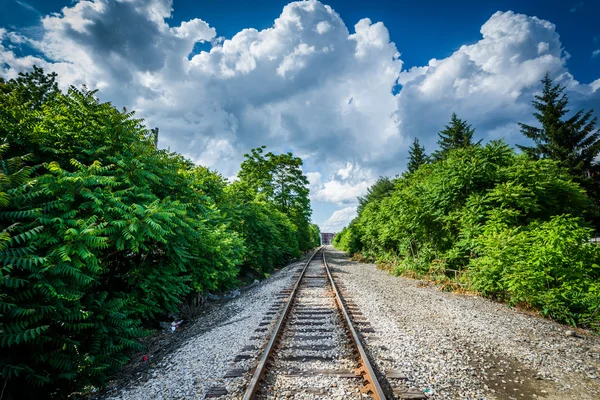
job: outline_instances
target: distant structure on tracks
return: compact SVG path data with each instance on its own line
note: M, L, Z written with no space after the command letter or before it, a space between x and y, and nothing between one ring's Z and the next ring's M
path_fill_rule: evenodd
M323 233L322 231L321 236L321 244L324 245L330 245L336 233Z

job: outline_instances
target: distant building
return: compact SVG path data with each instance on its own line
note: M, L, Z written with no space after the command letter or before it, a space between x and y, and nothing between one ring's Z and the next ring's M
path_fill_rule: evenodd
M321 233L321 244L324 245L330 245L336 233Z

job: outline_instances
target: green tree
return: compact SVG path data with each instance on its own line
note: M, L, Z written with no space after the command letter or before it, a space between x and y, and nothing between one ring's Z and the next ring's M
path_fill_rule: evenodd
M407 172L411 173L415 172L420 166L428 162L429 162L429 157L425 152L425 148L419 144L419 139L415 138L413 143L409 149L409 161L407 167Z
M465 121L457 117L456 113L453 113L449 125L446 125L444 130L438 132L438 140L439 150L434 152L433 157L436 160L440 160L446 157L449 151L455 149L468 147L473 145L472 141L474 133L474 129Z
M391 190L377 190L363 200L357 217L335 237L333 244L344 250L375 260L394 273L415 276L423 275L455 286L453 270L457 272L460 284L497 299L538 309L545 314L560 321L600 329L600 316L597 311L600 299L600 248L589 242L591 231L583 219L591 203L582 188L565 169L553 160L545 159L534 160L516 152L500 140L482 146L472 146L450 150L442 160L422 166L413 173L394 179Z
M43 69L34 65L32 72L20 72L18 78L7 82L0 78L0 91L5 93L12 92L18 97L20 102L26 107L30 109L39 109L41 105L47 101L52 99L60 92L56 81L57 73L45 74Z
M358 221L354 222L353 220L348 227L344 227L334 238L332 242L333 246L350 254L353 254L361 251L363 246L361 242L361 234L358 227Z
M357 212L360 213L367 203L377 201L381 199L390 194L394 188L394 183L390 178L386 177L379 177L377 181L371 186L367 190L367 195L358 198L358 203Z
M534 142L535 146L517 146L533 159L547 158L557 161L569 170L573 176L590 188L589 182L583 182L592 176L594 172L598 173L598 167L597 158L600 154L600 129L596 129L597 118L593 116L593 110L586 111L580 110L569 118L565 118L569 112L568 107L569 97L564 93L565 87L559 84L554 84L548 72L541 81L543 86L541 95L536 95L532 103L536 111L532 113L539 123L540 127L519 123L523 135Z
M257 198L263 199L271 203L281 212L288 216L297 228L299 249L304 251L316 246L311 239L309 225L312 212L309 197L308 180L302 171L302 158L294 157L292 153L276 154L270 152L263 154L266 147L252 149L251 154L245 154L245 159L242 163L238 178L256 193Z
M23 107L23 94L53 92L48 78L14 80L4 83L0 92L0 134L9 145L2 147L0 186L0 373L5 383L7 398L33 398L68 397L72 392L103 385L111 374L128 361L131 350L142 348L137 339L146 333L141 325L152 321L155 315L176 311L186 297L211 290L223 290L235 285L245 247L238 233L232 230L232 217L225 216L217 207L225 190L223 179L176 154L155 148L152 135L132 113L118 111L109 103L99 103L94 91L71 89L67 92L33 96L35 107ZM266 237L261 244L268 250L270 243ZM50 88L36 90L37 85Z
M292 153L276 154L269 152L263 155L266 146L253 149L250 154L245 154L238 177L259 193L263 195L270 201L282 212L289 215L293 212L297 212L306 217L311 216L310 202L308 198L308 180L302 171L302 158L294 157Z
M316 224L312 223L310 224L310 228L311 242L313 243L313 247L314 247L318 246L321 242L321 235L319 226Z
M47 102L55 99L60 92L56 80L57 74L45 74L42 68L34 66L32 72L21 72L17 78L5 81L0 77L0 125L11 126L11 132L0 132L8 145L6 157L11 157L26 154L32 154L34 161L37 157L37 147L29 145L27 138L32 136L35 123L44 118L41 111L43 105Z
M229 197L229 203L227 207L232 218L232 227L244 239L245 249L243 256L242 273L244 278L254 279L264 277L275 269L283 266L292 259L300 255L298 244L297 228L288 217L280 211L271 203L257 197L254 189L249 187L247 183L238 181L226 188L226 193Z

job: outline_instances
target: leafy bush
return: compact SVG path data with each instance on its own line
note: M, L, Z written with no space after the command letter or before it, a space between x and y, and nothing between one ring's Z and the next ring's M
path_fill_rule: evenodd
M50 389L58 396L66 396L70 391L92 385L102 385L106 378L128 360L127 350L141 348L135 339L143 335L141 323L160 313L176 311L184 298L192 292L218 289L235 281L242 245L236 233L222 229L222 223L210 206L211 201L197 192L178 189L185 180L179 173L187 168L177 156L155 150L147 132L131 114L120 113L109 105L97 103L92 93L71 89L67 95L57 94L26 118L32 128L18 136L10 134L22 127L12 125L7 117L1 128L17 146L31 151L35 162L44 162L35 169L35 178L9 190L11 197L2 210L0 221L10 229L10 240L1 257L3 299L1 303L3 330L0 334L3 357L0 363L3 377L10 378L13 389L23 379L30 384L22 396L41 397Z
M359 252L362 248L360 242L360 235L357 230L356 226L351 225L342 229L334 238L332 242L334 246L352 254Z
M315 247L319 246L321 242L321 238L320 229L317 224L312 223L309 227L310 235L310 246Z
M467 280L474 289L484 294L502 298L513 304L519 304L538 309L545 315L574 325L578 323L590 326L599 322L600 304L600 247L588 241L592 231L582 226L579 219L563 215L558 215L545 222L534 222L524 227L507 227L506 224L491 221L485 226L483 234L476 239L478 257L471 260Z
M334 245L351 253L357 252L394 268L396 273L447 279L461 276L462 284L489 296L541 310L544 314L563 322L591 326L600 322L598 290L600 284L598 248L588 243L592 232L584 221L591 204L584 191L558 163L548 160L531 160L522 155L518 155L503 142L493 142L484 146L473 146L451 150L438 162L422 165L415 171L393 180L393 190L362 202L358 217L334 239Z
M297 239L297 228L284 214L268 203L255 199L254 194L240 181L227 188L235 200L235 207L233 227L240 234L247 246L247 250L244 254L242 269L243 273L252 278L262 278L271 273L275 269L284 266L292 259L300 255Z
M304 206L303 221L296 212L281 210L273 200L257 197L256 188L228 183L220 175L171 152L155 148L155 137L132 112L118 111L109 103L101 103L92 91L71 88L66 94L57 90L54 76L37 69L9 82L0 81L0 169L0 373L6 385L6 398L66 398L73 392L102 386L114 372L127 362L132 351L142 348L137 339L146 334L157 316L177 311L184 301L201 293L227 290L240 284L240 269L260 272L260 278L300 254L300 246L314 246L314 234L305 240L298 235L298 227L305 225L308 236L310 208L299 187L294 193L296 203ZM301 161L289 155L283 158L301 166Z

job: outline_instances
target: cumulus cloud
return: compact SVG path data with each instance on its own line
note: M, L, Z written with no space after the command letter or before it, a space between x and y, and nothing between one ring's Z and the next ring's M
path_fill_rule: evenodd
M322 224L321 229L324 232L340 232L342 228L348 224L356 215L357 206L352 206L350 207L346 207L342 209L334 211L332 215Z
M384 24L364 18L350 29L332 8L315 0L289 3L268 29L244 29L229 39L220 38L209 22L196 18L172 27L168 22L173 10L173 0L82 0L42 19L38 35L32 36L23 31L0 28L0 75L9 79L37 64L59 74L61 87L84 84L99 91L100 98L137 111L151 127L160 127L159 146L173 149L196 161L220 170L226 176L235 176L244 152L266 143L272 151L292 151L307 158L312 200L333 203L347 210L379 175L396 175L405 168L408 147L416 135L430 152L434 149L438 131L445 125L453 111L476 127L479 138L507 138L512 144L519 139L516 121L531 122L531 100L540 88L539 81L547 71L567 87L574 106L600 109L600 79L588 84L579 83L567 70L568 55L552 22L512 12L496 12L481 28L481 40L462 47L445 59L431 59L427 65L404 69L398 50ZM211 43L210 51L193 51L198 42Z
M316 29L319 34L324 34L330 30L331 29L331 25L326 21L322 21L317 24Z
M211 40L216 32L205 22L197 19L183 22L179 27L171 27L164 21L172 12L172 0L132 0L126 1L98 0L94 1L81 1L70 7L65 7L58 13L41 18L41 38L18 36L21 40L16 44L21 47L27 46L43 56L17 57L8 44L15 44L15 34L3 36L0 48L0 74L11 79L20 71L28 69L37 64L48 70L58 72L62 88L72 85L80 86L84 84L93 89L100 89L102 98L131 109L138 108L138 99L144 98L148 101L160 100L161 86L168 84L168 77L184 71L187 57L196 42Z
M375 182L376 178L371 169L365 169L361 167L356 163L347 162L344 166L341 166L331 174L323 181L322 174L317 172L309 173L307 175L310 185L311 200L321 202L338 204L340 206L357 203L357 198L366 194L368 188Z
M396 103L390 89L398 76L402 63L384 25L365 19L358 22L352 34L333 9L314 0L288 4L271 27L260 31L249 28L224 41L216 40L216 31L206 22L196 18L171 28L166 21L172 10L172 0L132 0L126 1L95 0L80 2L42 19L43 38L39 39L21 38L22 42L45 56L20 58L7 45L7 41L16 43L18 37L5 35L0 52L1 74L9 78L36 63L59 74L63 87L72 84L101 89L100 97L139 112L151 126L160 126L160 144L181 152L195 160L210 161L227 175L234 174L242 154L252 147L268 143L275 151L291 142L296 153L314 153L314 157L326 161L340 161L350 154L355 158L384 153L389 145L401 145L403 141L394 115ZM195 42L211 41L213 48L191 56ZM334 145L344 145L344 154L328 151ZM222 158L225 149L233 154Z
M540 89L539 81L547 71L556 79L566 86L573 99L587 99L590 106L597 104L598 98L593 96L594 89L592 85L581 84L568 72L566 65L569 55L564 50L554 24L547 21L509 11L495 13L481 28L482 39L473 44L463 46L447 58L441 60L433 59L425 66L401 72L400 79L403 87L398 96L398 113L403 131L424 133L437 132L453 111L476 127L479 138L489 138L491 134L497 137L497 132L504 131L511 137L516 121L531 122L531 99ZM423 141L428 151L435 146L436 136L424 134Z
M371 184L365 181L354 184L346 182L342 182L332 179L332 180L325 182L319 190L313 197L317 201L342 204L350 202L355 202L358 196L364 195Z

